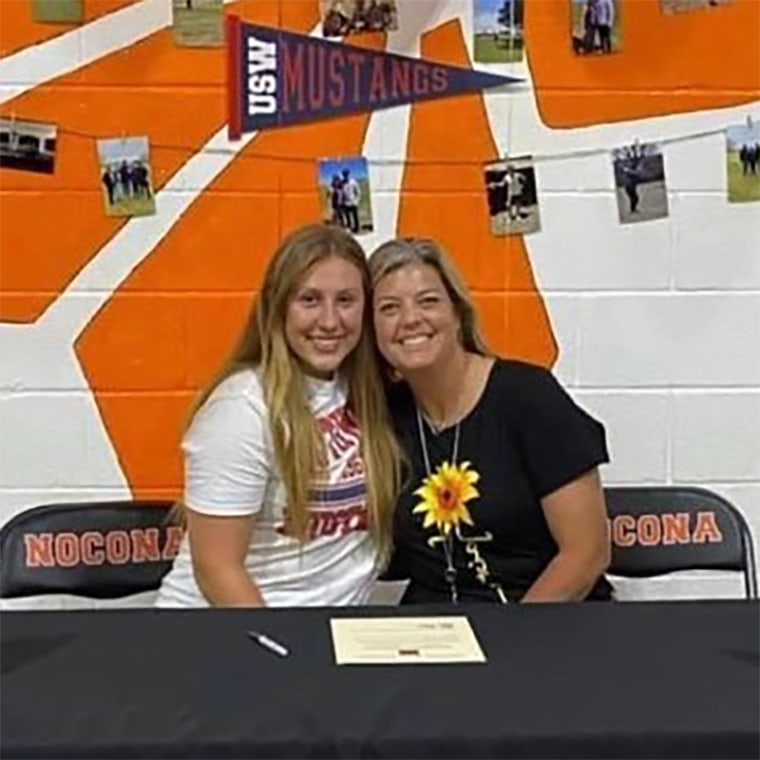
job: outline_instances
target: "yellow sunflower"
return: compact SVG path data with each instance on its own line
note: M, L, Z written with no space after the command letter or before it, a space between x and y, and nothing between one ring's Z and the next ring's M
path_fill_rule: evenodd
M415 491L414 495L421 497L422 501L413 508L413 513L424 513L423 529L434 525L446 535L461 522L473 525L473 520L465 503L480 495L474 485L481 478L477 471L470 469L470 462L463 462L457 466L444 461L437 469L435 473L425 478L422 486Z

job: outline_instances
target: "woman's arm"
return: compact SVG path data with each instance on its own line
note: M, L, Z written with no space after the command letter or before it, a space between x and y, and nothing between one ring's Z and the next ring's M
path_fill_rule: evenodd
M604 496L597 469L595 468L543 498L541 504L550 530L558 546L558 552L523 597L523 602L547 602L574 601L584 599L607 568L610 560L610 545L607 528Z
M245 562L255 521L255 515L218 517L204 514L187 509L187 525L195 578L199 587L212 606L229 607L253 607L264 606L264 600L256 584L246 571Z

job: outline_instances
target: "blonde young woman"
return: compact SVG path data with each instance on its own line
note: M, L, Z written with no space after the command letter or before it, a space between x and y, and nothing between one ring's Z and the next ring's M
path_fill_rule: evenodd
M402 602L485 601L563 601L611 598L611 588L603 575L609 560L605 505L597 467L608 460L604 428L571 400L549 371L535 365L494 357L480 334L475 309L460 275L441 247L430 239L406 239L387 242L370 256L375 326L379 349L398 380L390 389L391 410L408 465L396 513L394 559L388 576L411 579Z
M188 529L180 552L159 590L158 607L347 605L365 603L390 544L390 522L398 484L398 454L387 416L382 382L375 357L368 270L363 250L348 232L331 226L312 224L287 236L275 253L237 349L212 385L203 393L182 443L185 461L184 515Z

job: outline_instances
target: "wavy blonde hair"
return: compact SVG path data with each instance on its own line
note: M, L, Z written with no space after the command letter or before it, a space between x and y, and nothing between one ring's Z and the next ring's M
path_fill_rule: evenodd
M466 351L490 357L494 355L483 336L477 312L465 282L447 251L435 239L408 237L393 239L381 245L370 255L369 262L370 275L373 289L388 275L406 266L413 264L422 264L432 267L438 274L451 300L460 325L459 340Z
M302 543L307 537L309 518L308 504L310 487L326 461L323 439L307 401L304 372L285 339L285 322L290 301L300 282L313 266L329 257L339 257L355 265L361 274L365 299L362 334L358 343L338 371L347 379L349 408L356 417L360 431L360 447L366 474L371 530L377 542L382 560L388 560L392 543L392 518L400 483L400 452L388 415L373 326L370 277L365 252L349 232L337 227L313 223L294 231L281 242L268 266L260 294L254 303L242 334L231 355L212 381L200 394L192 410L190 420L214 390L223 380L239 371L250 368L260 368L276 460L288 497L288 527Z

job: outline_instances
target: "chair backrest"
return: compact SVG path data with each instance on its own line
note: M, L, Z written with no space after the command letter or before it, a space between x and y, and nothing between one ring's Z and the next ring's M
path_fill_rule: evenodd
M605 489L613 558L608 573L625 577L650 577L678 571L700 569L742 572L744 576L746 597L757 598L757 584L752 536L743 515L726 499L706 489L693 487L657 486L653 487L609 487Z
M101 599L111 599L158 588L178 551L183 528L172 523L170 513L172 501L111 501L100 502L47 504L29 509L16 515L0 529L0 597L6 598L50 594L66 594Z

